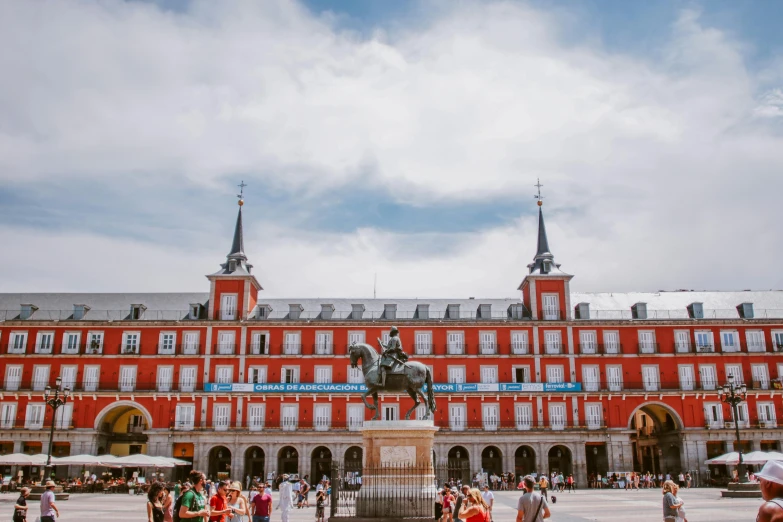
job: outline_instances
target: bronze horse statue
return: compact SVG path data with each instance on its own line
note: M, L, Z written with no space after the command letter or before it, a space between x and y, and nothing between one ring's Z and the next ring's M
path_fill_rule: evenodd
M403 372L399 374L391 374L387 377L386 388L381 387L378 383L379 362L380 356L373 347L365 343L354 343L349 346L349 355L352 368L356 368L360 360L367 390L362 396L362 400L367 408L375 411L372 421L380 418L380 412L378 408L378 392L399 392L406 391L416 403L405 415L405 420L410 419L411 415L422 402L427 405L427 412L423 419L429 419L431 414L437 410L434 395L431 372L427 366L419 362L405 362ZM373 397L374 405L369 404L367 400L368 394ZM427 396L425 399L422 389L426 383L427 389Z

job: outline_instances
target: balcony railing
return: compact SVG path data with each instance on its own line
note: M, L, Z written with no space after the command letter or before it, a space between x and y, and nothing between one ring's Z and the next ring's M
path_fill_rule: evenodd
M236 343L218 343L213 346L213 354L218 355L234 355L236 352Z
M564 353L564 345L561 343L546 343L544 346L544 351L543 355L560 355Z
M599 354L599 348L597 343L579 343L579 348L580 354Z
M752 389L755 390L768 390L770 387L770 382L767 378L766 380L753 380L752 383Z
M546 321L559 320L566 315L559 310L553 310L549 309L542 311L541 318Z
M655 354L659 353L659 343L652 343L646 342L644 343L638 343L638 354Z
M743 343L744 351L750 353L762 353L767 351L765 343L748 343Z
M510 353L514 355L525 355L530 353L530 348L528 343L518 342L512 342L510 346Z
M25 354L26 352L26 346L18 346L12 343L5 345L5 353L10 354Z
M777 427L777 421L774 419L771 419L767 420L760 420L759 423L760 427L768 429Z
M157 355L201 355L200 345L186 344L178 344L174 345L170 344L157 344Z
M121 344L119 347L119 353L122 355L140 355L140 346L138 345Z
M447 344L447 349L446 353L449 355L465 355L465 344L461 342L451 342Z
M332 355L334 352L333 345L330 343L321 343L313 346L313 353L316 355Z
M492 355L497 354L497 347L496 343L480 343L479 350L480 354L485 355Z
M302 352L301 347L301 343L285 343L281 345L281 350L282 354L287 355L301 355Z
M432 343L417 343L415 346L415 355L429 355L433 354Z

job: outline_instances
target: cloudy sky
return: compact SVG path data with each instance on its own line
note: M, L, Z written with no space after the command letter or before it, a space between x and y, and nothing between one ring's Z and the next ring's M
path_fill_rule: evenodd
M513 297L535 251L536 210L533 184L541 177L551 249L579 291L782 288L783 96L783 3L775 1L633 2L614 0L499 2L457 1L316 0L220 1L0 1L0 292L93 291L207 291L204 275L215 271L228 253L236 211L236 184L246 181L245 247L268 296L372 296L375 273L379 297Z

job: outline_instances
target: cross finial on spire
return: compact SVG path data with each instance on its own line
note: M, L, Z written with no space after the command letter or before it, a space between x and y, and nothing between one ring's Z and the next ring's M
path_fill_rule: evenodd
M243 179L238 186L239 188L240 186L240 194L237 195L238 201L238 206L242 206L244 202L243 199L243 194L244 188L249 185L244 183Z
M537 178L537 184L533 186L537 187L538 191L537 195L534 195L534 198L538 200L537 203L539 207L542 206L544 197L541 194L541 187L544 187L543 186L540 182L540 178Z

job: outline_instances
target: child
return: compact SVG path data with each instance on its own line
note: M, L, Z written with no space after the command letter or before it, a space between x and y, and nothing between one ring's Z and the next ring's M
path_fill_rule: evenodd
M316 515L315 513L316 522L324 522L324 514L325 494L323 490L319 490L316 495Z

